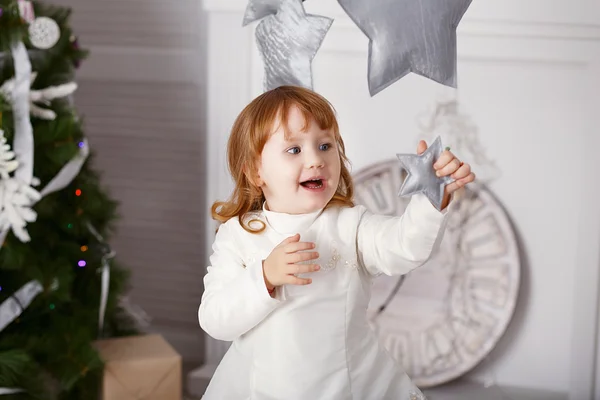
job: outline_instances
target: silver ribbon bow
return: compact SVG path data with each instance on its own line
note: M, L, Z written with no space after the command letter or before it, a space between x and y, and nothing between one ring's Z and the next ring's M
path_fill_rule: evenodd
M88 229L97 240L99 243L102 254L101 263L101 293L99 311L98 320L99 332L99 336L101 336L104 328L104 324L106 308L108 297L110 282L110 261L115 257L116 253L105 241L104 239L92 225L89 222L87 225Z

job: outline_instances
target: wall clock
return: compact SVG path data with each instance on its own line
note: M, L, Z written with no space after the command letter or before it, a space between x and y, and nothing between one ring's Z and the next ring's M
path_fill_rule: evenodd
M513 315L518 295L521 262L516 235L503 207L487 187L473 182L458 195L456 208L449 220L439 251L423 266L402 277L379 276L374 280L368 313L370 322L384 345L419 387L426 388L448 382L461 376L472 369L489 354L505 331ZM405 175L397 160L393 159L368 166L354 174L356 190L355 201L374 212L389 215L401 215L410 199L397 196Z

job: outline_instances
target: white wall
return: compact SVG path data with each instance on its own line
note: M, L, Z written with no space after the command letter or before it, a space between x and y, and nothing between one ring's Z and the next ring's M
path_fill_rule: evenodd
M598 281L600 216L595 202L599 194L595 162L600 142L597 126L600 101L600 3L593 0L560 1L556 0L487 0L473 2L459 26L458 99L480 129L482 142L501 169L502 177L491 186L514 220L526 250L522 293L514 320L497 348L486 362L470 375L483 380L493 375L498 383L568 392L571 399L591 399L593 390ZM420 77L409 75L374 97L369 97L367 87L367 39L347 17L335 0L310 0L305 3L308 12L334 17L335 21L314 61L313 70L315 89L330 99L337 109L349 156L355 170L414 147L417 139L416 117L431 106L437 97L452 90ZM262 91L262 63L254 43L253 26L241 28L246 0L207 0L203 3L208 11L209 126L208 195L210 200L227 197L230 187L225 162L225 145L233 119L247 102Z

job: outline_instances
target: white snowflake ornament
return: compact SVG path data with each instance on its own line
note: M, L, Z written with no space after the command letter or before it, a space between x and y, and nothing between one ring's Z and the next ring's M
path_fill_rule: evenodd
M14 178L0 179L0 231L11 229L17 238L23 242L30 242L30 236L25 228L27 224L36 220L37 214L32 208L35 203L41 199L41 194L34 188Z
M78 86L75 82L70 82L65 84L55 86L51 86L43 89L35 90L30 90L29 94L30 110L31 115L38 118L46 120L54 120L56 117L56 113L49 109L43 108L34 103L49 105L52 100L69 96L75 92ZM6 80L0 88L0 94L4 95L6 99L12 102L13 94L15 87L15 79ZM37 76L37 72L32 72L31 77L31 84L33 85Z
M15 155L7 141L4 135L4 131L0 128L0 177L3 179L7 179L10 173L16 170L19 164L15 159L14 161Z

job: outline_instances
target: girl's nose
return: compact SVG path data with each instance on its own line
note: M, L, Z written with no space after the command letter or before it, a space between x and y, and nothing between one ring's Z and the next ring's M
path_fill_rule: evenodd
M305 165L307 169L314 168L320 168L324 166L324 158L320 152L315 151L311 151L309 152L305 152L306 157L305 164Z

